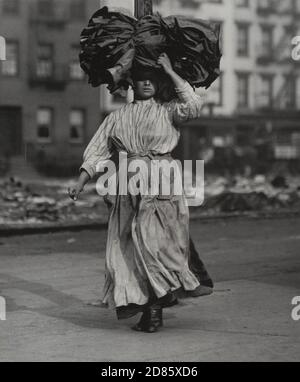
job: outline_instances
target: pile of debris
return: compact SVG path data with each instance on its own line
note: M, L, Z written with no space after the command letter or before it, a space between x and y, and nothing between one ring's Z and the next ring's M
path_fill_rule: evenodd
M36 224L61 222L66 223L96 221L107 222L108 212L102 198L97 194L95 184L88 184L80 198L76 203L69 198L67 192L68 187L72 187L74 183L70 181L65 182L59 181L55 182L51 181L26 185L16 179L12 178L1 183L0 190L0 224ZM219 213L226 214L230 213L239 214L247 212L268 212L285 211L300 212L300 178L288 178L279 176L271 178L263 176L257 176L253 178L236 177L229 179L222 177L206 177L204 189L205 193L204 202L189 204L195 208L190 209L192 213L214 216Z
M205 185L205 202L202 207L206 210L213 210L216 212L234 212L257 211L269 211L281 209L289 209L300 211L300 179L294 178L289 179L281 176L278 176L271 179L261 175L250 179L241 177L236 177L232 179L227 179L220 177L208 180Z
M67 195L67 189L64 184L40 184L24 185L21 181L11 178L2 183L0 189L0 224L13 223L33 223L73 221L86 217L95 216L93 212L99 203L102 204L101 199L94 191L86 194L84 200L79 201L75 204Z

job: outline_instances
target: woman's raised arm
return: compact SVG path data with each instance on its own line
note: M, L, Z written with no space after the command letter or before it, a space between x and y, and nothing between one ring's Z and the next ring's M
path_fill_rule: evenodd
M175 125L193 119L199 118L205 101L205 95L197 95L192 87L188 82L183 79L174 71L170 60L168 56L164 53L159 57L158 62L173 81L175 90L178 96L178 100L171 101L168 107Z

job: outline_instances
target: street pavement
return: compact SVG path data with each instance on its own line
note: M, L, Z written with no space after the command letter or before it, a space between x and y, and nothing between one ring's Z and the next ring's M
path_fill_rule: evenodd
M106 232L99 230L20 236L0 238L0 296L5 297L7 305L6 321L0 321L0 361L214 361L300 361L300 321L293 321L291 316L293 296L300 296L300 218L285 218L276 220L244 219L197 221L191 222L191 233L197 247L215 282L215 290L213 295L183 301L176 307L165 309L165 327L158 333L151 334L134 332L129 327L137 321L138 317L122 321L116 319L114 311L88 305L92 301L100 297L104 280L104 256Z

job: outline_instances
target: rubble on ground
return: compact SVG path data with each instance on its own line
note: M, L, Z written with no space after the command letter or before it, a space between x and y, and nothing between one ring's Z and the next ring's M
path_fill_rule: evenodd
M68 187L75 184L71 182L64 183L60 182L49 182L27 185L11 177L9 180L2 181L0 187L0 224L36 224L48 222L57 222L76 221L82 219L95 219L105 212L102 200L95 192L93 185L89 185L86 190L84 196L76 203L69 198L67 192Z
M213 210L216 212L234 212L257 211L269 211L283 209L287 209L300 210L300 178L287 178L278 176L270 179L263 175L258 175L250 179L241 177L236 177L229 179L218 177L207 181L205 187L205 201L202 207L207 210Z
M67 193L68 187L74 186L74 181L52 181L48 180L42 183L26 184L14 178L0 181L0 225L13 224L71 223L87 221L107 222L108 212L102 198L97 194L95 184L88 184L84 192L76 203L69 198ZM258 175L250 179L238 176L230 178L206 176L205 183L205 194L204 203L195 208L191 207L191 213L214 216L215 214L242 213L253 211L263 211L272 212L284 210L300 211L300 177L285 177L281 176L269 177Z

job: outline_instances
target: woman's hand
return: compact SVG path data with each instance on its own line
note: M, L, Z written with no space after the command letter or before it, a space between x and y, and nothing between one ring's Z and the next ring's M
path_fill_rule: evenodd
M88 173L83 169L82 169L77 183L76 186L73 187L68 189L68 191L69 195L72 200L77 201L78 198L80 194L83 190L85 186L88 182L90 179L90 177Z
M177 88L178 88L182 87L185 83L185 81L174 71L170 60L167 54L165 53L164 53L160 55L158 60L157 63L162 66L164 70L169 76L173 82L174 86Z
M159 56L157 63L162 66L162 67L167 74L169 74L173 72L173 68L170 60L167 54L165 53L164 53Z
M83 190L83 189L78 183L76 186L68 189L68 193L70 198L75 201L77 201L78 198L80 194Z

